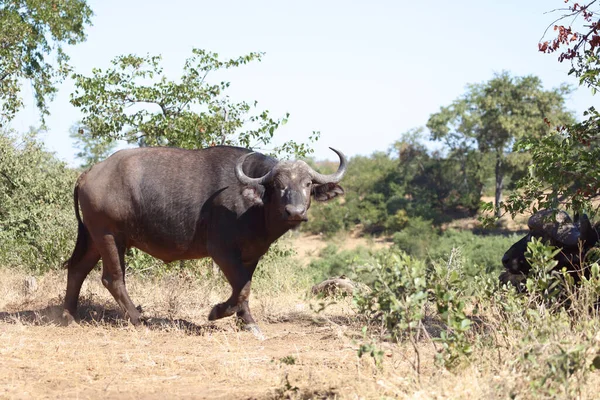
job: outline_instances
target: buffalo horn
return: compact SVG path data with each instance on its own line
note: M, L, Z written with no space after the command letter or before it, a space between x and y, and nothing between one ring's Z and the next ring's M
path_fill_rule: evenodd
M344 175L346 171L347 166L347 162L345 157L342 152L330 147L331 150L335 152L338 156L340 160L340 164L338 169L335 173L328 175L324 175L314 171L311 167L310 172L313 181L320 184L329 183L336 183L340 182Z
M273 170L269 171L268 173L261 177L257 178L252 178L247 176L243 171L243 164L247 157L256 153L252 152L244 155L239 158L236 164L235 171L237 177L239 181L247 185L263 185L271 180L273 174Z
M581 233L577 226L572 221L568 214L563 211L543 210L531 216L528 221L528 225L531 231L542 233L548 236L558 243L570 246L576 246ZM550 217L555 213L554 222Z

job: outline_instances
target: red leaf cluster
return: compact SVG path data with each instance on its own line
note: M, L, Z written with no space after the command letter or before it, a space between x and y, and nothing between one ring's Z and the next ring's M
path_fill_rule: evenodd
M556 51L563 47L562 51L558 58L560 62L567 60L571 60L577 57L580 50L593 52L600 47L600 20L593 21L594 17L594 13L588 9L595 2L593 1L587 4L574 3L568 7L570 14L563 17L573 17L572 21L580 17L589 24L585 26L586 31L582 33L575 32L571 26L559 25L554 25L554 30L556 32L556 38L550 41L545 41L542 43L538 43L538 51L545 53L551 53ZM565 0L566 4L570 0Z

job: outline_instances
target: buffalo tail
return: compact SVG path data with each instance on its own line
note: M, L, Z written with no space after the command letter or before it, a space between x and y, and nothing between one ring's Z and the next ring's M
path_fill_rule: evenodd
M63 265L64 268L70 267L74 264L80 261L83 257L85 255L88 243L88 233L87 229L83 223L80 213L79 208L79 196L78 194L80 177L75 185L73 197L74 201L74 205L75 213L78 223L78 233L75 247L71 256Z

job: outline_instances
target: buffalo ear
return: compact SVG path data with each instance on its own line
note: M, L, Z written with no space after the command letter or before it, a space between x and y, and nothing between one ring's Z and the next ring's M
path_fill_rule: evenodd
M260 185L254 185L250 186L245 186L242 191L242 195L245 199L249 201L254 205L263 205L264 186Z
M327 201L345 193L342 187L335 183L327 183L314 185L313 184L312 193L316 201Z

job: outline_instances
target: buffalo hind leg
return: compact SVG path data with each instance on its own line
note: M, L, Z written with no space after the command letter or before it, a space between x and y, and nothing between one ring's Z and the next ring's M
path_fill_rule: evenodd
M64 303L63 317L67 325L73 322L75 318L77 309L79 296L82 284L90 272L95 266L100 259L100 255L93 244L88 244L86 252L82 258L77 262L69 265L68 270L67 288Z
M214 260L220 267L232 288L232 293L230 297L226 302L215 305L209 315L208 319L212 321L236 314L246 329L252 332L258 339L265 339L257 325L250 311L248 301L250 293L252 276L257 264L257 261L249 265L245 265L240 262L225 258L221 259L218 258Z
M123 311L127 319L127 316L133 325L140 325L140 313L131 300L126 289L124 274L125 268L124 258L125 252L125 246L117 241L113 235L107 234L102 237L99 249L103 262L103 267L102 282L112 295Z

